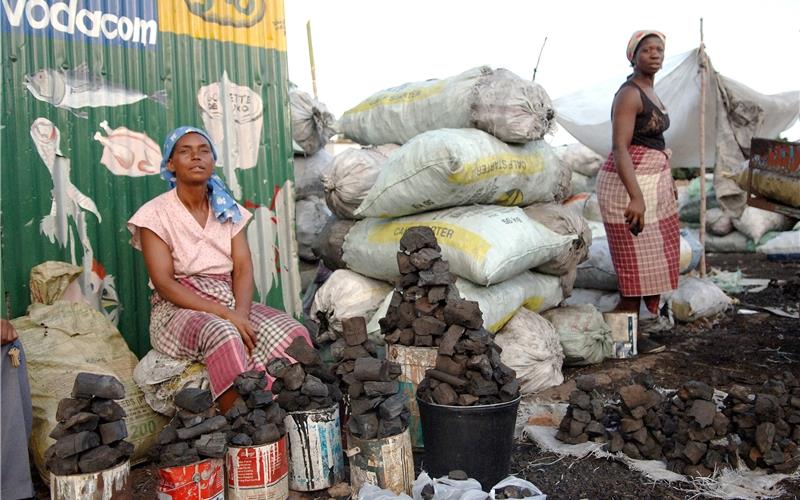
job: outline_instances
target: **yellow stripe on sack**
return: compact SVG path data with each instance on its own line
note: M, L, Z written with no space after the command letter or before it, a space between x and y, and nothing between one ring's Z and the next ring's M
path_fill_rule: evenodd
M534 296L530 297L524 301L523 306L527 309L531 310L535 312L539 312L543 306L544 300L544 296Z
M518 310L514 310L504 316L498 321L486 328L491 333L495 333L505 326L505 324L509 322Z
M420 226L425 226L432 229L440 245L451 247L467 255L478 262L482 262L492 246L483 237L458 225L437 221L415 221L410 223L388 222L380 223L377 227L371 230L368 236L369 243L378 244L397 244L406 230L411 227Z
M353 108L344 112L344 115L354 114L370 110L376 107L410 103L428 98L439 93L443 90L445 83L441 81L424 88L413 89L399 92L395 92L385 93L365 101Z
M159 27L160 31L223 42L229 42L286 52L286 40L283 1L263 0L250 0L246 2L191 0L159 0L158 5Z
M510 175L528 175L540 173L544 170L544 160L541 154L535 154L521 155L509 153L502 153L481 158L474 162L466 164L459 171L448 176L448 182L455 184L471 184L496 177Z

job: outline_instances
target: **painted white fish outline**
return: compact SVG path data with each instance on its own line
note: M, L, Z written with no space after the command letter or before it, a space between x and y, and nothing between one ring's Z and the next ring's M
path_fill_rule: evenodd
M76 238L83 248L82 262L83 272L80 278L80 287L83 295L92 306L96 308L116 325L120 307L113 276L102 271L102 276L96 271L103 268L95 259L92 246L86 228L86 212L93 213L101 224L102 217L94 201L79 190L70 180L70 160L62 155L60 148L60 131L49 119L40 117L33 122L30 128L30 134L39 155L51 176L53 183L51 211L40 220L40 232L48 238L51 243L56 243L63 248L69 248L71 263L77 265L75 246ZM73 231L68 224L71 216L77 229ZM106 308L115 304L118 306L110 310Z
M89 69L88 64L84 62L70 70L43 68L23 77L23 83L33 97L41 101L49 103L58 108L67 110L81 118L88 118L88 113L76 110L87 107L95 108L102 107L116 107L135 103L145 99L151 99L165 107L167 106L167 97L166 90L160 90L151 95L147 95L106 81L102 76L93 74Z

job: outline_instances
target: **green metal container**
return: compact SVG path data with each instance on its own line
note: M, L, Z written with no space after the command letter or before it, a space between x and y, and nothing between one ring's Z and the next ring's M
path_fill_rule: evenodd
M210 2L195 0L10 0L2 4L2 109L0 113L2 171L0 177L2 244L2 289L5 318L23 315L30 301L28 282L31 267L49 259L71 262L85 268L80 282L83 295L116 322L128 344L141 357L149 348L149 283L142 256L130 246L126 222L142 204L168 189L159 175L160 151L166 132L179 125L194 125L208 129L220 154L218 173L225 179L237 200L256 214L247 231L256 271L257 300L297 316L301 312L295 238L291 135L289 127L287 63L282 1Z

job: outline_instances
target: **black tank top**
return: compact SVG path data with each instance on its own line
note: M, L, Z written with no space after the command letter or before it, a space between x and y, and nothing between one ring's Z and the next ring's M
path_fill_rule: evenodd
M665 142L663 133L669 128L670 122L668 114L664 113L647 95L637 84L632 81L626 81L620 88L617 93L627 86L635 87L639 91L643 107L642 112L636 114L634 130L631 145L639 145L661 151L665 150Z

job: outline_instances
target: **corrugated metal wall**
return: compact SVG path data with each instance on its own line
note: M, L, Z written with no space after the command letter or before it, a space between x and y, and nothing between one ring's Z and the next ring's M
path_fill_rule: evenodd
M222 157L219 170L240 202L257 213L247 232L256 266L259 300L298 315L299 293L293 231L293 200L291 192L291 140L288 115L288 83L282 1L210 2L195 0L107 0L10 0L2 5L2 168L0 179L2 214L2 288L5 316L23 315L29 303L29 269L46 260L61 260L83 266L82 289L88 300L103 304L133 350L141 357L148 349L149 294L146 271L141 254L130 247L126 221L143 203L168 189L157 170L165 132L184 124L216 129L211 134Z

